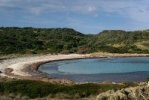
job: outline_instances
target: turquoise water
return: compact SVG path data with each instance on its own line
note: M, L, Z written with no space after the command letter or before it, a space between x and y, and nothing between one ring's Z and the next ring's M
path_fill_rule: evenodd
M83 80L85 80L80 78L86 78L86 80L87 81L89 81L94 79L95 81L102 80L103 80L104 82L103 78L107 79L104 81L106 81L111 80L111 81L116 80L126 80L130 78L131 78L129 81L135 79L136 81L138 77L138 81L139 80L147 78L149 73L149 57L129 57L125 58L104 58L86 59L72 60L60 61L43 64L39 69L41 71L47 73L52 76L55 77L61 78L65 78L65 77L69 79L76 80L77 78L77 81ZM117 75L121 76L120 79ZM109 79L108 79L108 75L110 76ZM127 76L127 77L124 76L128 75ZM107 78L104 77L106 77L107 75ZM87 80L88 79L89 77L89 80ZM123 78L122 76L123 74ZM130 77L129 76L130 74ZM115 77L112 77L113 76Z

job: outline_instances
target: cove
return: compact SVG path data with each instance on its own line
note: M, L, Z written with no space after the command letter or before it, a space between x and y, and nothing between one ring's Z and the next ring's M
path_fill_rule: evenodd
M56 61L44 64L39 67L39 71L46 73L50 74L48 75L56 78L64 78L72 80L78 82L106 82L104 81L113 82L113 81L116 82L137 81L142 81L146 80L149 76L149 57L128 57L124 58L101 58L83 59L72 60Z

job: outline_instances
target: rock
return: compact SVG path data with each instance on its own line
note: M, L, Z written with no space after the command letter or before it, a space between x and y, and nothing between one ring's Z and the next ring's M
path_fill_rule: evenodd
M10 74L13 70L12 68L6 68L5 71L6 74Z
M105 93L101 93L101 94L97 96L97 100L127 100L126 96L121 92L119 91L116 92L112 90L109 91Z
M148 80L147 86L149 87L149 82Z
M140 86L134 87L123 89L116 91L112 91L114 90L109 91L99 94L96 98L96 100L149 100L149 88L146 84L145 86Z

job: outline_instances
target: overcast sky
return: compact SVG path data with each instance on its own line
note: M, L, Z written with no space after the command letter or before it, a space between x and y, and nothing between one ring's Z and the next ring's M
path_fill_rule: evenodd
M81 32L88 33L97 33L103 30L108 29L117 29L130 30L149 29L149 0L0 0L0 26L7 26L34 27L38 27L55 28L59 27L63 28L64 27L73 28Z

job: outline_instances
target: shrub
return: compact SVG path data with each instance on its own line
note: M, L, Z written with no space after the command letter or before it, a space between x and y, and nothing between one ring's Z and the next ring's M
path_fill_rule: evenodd
M3 93L7 93L7 94L11 93L16 94L20 94L24 96L27 96L31 98L44 97L50 95L66 94L64 95L67 97L75 97L76 95L82 98L85 97L87 97L91 95L95 95L100 93L101 92L112 89L120 89L125 87L125 85L121 85L107 84L80 84L80 85L78 84L70 86L60 85L56 84L52 84L43 82L36 81L24 80L14 80L16 81L12 81L0 82L0 92Z

